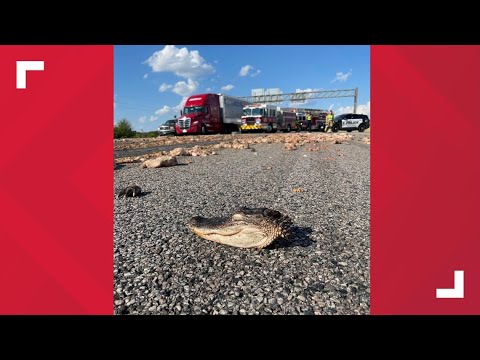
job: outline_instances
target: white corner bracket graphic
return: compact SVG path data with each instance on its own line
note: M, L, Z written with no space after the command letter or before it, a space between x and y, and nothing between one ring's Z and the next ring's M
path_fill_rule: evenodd
M26 75L27 71L44 71L44 61L16 61L16 89L26 89Z
M464 298L464 271L462 270L460 271L454 271L454 288L452 289L436 289L436 298Z

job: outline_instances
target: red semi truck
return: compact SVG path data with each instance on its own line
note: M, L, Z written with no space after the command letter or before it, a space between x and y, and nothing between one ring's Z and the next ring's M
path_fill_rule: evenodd
M180 117L176 124L176 135L189 134L226 133L239 130L240 125L243 112L243 107L250 103L245 100L221 94L211 94L205 94L193 95L188 98Z

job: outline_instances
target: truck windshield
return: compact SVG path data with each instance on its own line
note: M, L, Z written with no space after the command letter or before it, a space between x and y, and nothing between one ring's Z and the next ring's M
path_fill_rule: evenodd
M264 109L262 108L248 108L243 110L244 114L244 116L263 116L264 114Z
M199 113L203 112L203 107L201 106L195 106L191 107L185 107L184 110L184 114Z

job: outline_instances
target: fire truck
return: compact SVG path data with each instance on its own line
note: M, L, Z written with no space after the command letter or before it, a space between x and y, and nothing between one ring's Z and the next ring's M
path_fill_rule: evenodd
M240 127L241 132L252 131L262 131L269 132L284 131L288 132L292 130L297 130L296 116L294 112L288 111L276 106L268 104L251 104L243 107L242 123Z
M312 115L312 125L311 129L313 130L324 131L326 120L326 115L328 114L328 110L312 109L285 108L285 110L294 112L296 114L297 122L300 123L301 130L306 130L307 128L306 116L309 111Z

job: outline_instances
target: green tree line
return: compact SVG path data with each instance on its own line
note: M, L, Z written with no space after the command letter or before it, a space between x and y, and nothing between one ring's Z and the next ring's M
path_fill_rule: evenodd
M140 138L157 137L159 132L155 131L146 132L144 133L133 130L132 126L128 120L124 118L117 123L114 127L114 139L127 138Z

